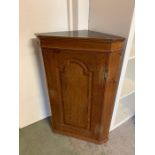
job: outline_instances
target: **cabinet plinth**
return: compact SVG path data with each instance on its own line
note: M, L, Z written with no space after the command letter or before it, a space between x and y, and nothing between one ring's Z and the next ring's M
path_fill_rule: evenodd
M122 50L124 38L117 36L110 35L92 31L82 30L77 31L71 31L48 33L40 33L36 34L40 42L46 75L48 90L49 97L51 106L52 116L52 120L51 124L54 132L59 133L89 141L96 143L102 143L108 140L109 129L114 105L114 101L119 77L119 73L121 61Z

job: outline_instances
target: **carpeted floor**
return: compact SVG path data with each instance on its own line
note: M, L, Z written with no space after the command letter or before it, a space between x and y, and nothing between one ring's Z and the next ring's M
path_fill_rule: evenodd
M19 154L22 155L134 155L134 151L135 147L134 142L134 119L131 119L110 133L109 141L106 144L98 145L73 138L57 134L54 134L51 130L49 118L48 119L42 120L20 130L20 147Z

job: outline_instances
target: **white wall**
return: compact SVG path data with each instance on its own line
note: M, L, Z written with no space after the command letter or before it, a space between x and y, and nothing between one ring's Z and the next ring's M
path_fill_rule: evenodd
M90 10L89 25L89 29L91 30L95 30L101 32L109 33L119 35L126 37L128 36L129 31L133 13L134 5L134 0L90 0Z
M50 32L68 30L68 13L67 15L68 10L67 3L71 0L45 0L47 1L41 0L20 0L20 124L20 128L24 127L44 118L50 115L48 96L47 94L43 68L39 50L36 44L34 33L41 32ZM88 29L88 23L89 1L87 0L79 0L78 3L79 8L77 12L78 16L78 29ZM72 17L69 22L72 23Z

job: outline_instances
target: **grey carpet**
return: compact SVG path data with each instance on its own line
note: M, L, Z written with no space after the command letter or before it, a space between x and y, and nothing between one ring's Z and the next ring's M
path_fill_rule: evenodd
M134 120L133 118L128 121L110 133L109 141L106 144L98 145L80 140L73 138L53 133L51 130L49 118L48 119L42 120L29 126L22 129L20 129L20 134L19 138L20 145L19 154L22 155L134 155L134 148L135 150L134 139L135 134L134 129Z

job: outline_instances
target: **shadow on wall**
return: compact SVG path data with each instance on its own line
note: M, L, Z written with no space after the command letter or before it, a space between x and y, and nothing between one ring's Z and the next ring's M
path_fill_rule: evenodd
M37 38L33 38L29 41L31 41L32 48L34 49L34 53L37 65L38 72L39 76L40 89L41 93L42 103L43 103L42 112L44 116L45 117L49 117L47 116L51 115L50 107L50 103L49 101L46 81L44 68L42 55L38 40Z
M78 30L78 0L67 0L67 14L68 18L67 16L68 20L68 30Z

